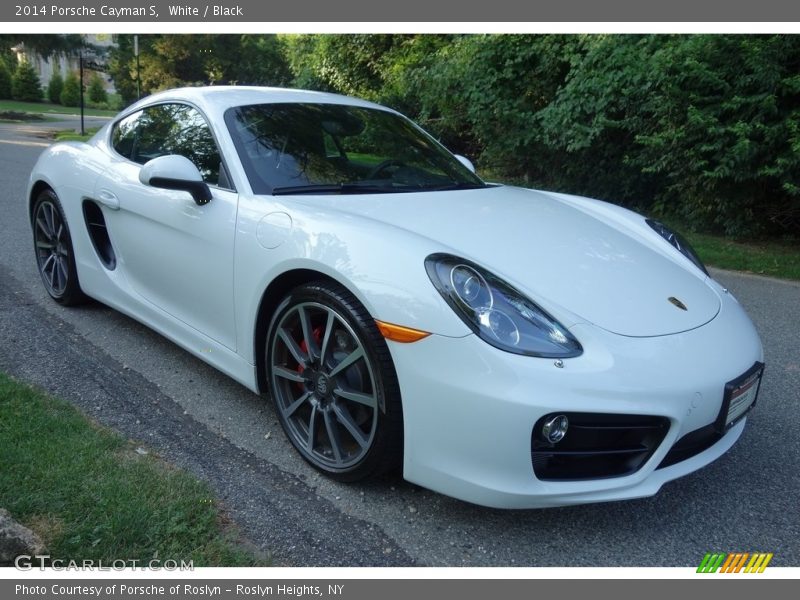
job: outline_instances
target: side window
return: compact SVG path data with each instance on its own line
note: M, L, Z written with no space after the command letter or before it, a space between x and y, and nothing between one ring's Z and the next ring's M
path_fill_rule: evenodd
M205 181L210 184L228 187L225 177L220 183L221 157L208 125L200 113L192 107L181 104L164 104L147 108L126 118L117 125L112 136L112 143L116 151L137 163L144 164L154 158L170 154L182 155L188 158L197 166Z
M131 158L136 138L136 127L138 120L143 113L140 111L130 115L118 123L114 128L112 135L112 145L115 151L121 155L129 159Z

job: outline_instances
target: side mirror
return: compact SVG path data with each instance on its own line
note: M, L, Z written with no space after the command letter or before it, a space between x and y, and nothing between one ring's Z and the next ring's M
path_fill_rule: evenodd
M475 167L471 161L467 158L461 155L454 155L457 160L469 170L473 173L477 172L476 171Z
M147 161L140 171L138 180L145 185L165 189L186 191L191 194L196 204L201 205L207 204L212 198L211 192L198 169L188 158L180 155L166 155Z

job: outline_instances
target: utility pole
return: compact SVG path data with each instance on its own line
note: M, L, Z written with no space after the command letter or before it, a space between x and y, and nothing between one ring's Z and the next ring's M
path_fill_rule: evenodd
M83 137L85 135L84 116L84 80L83 57L83 47L79 51L79 63L80 85L80 108L81 130L80 132Z
M138 34L134 34L134 52L136 60L136 74L137 96L137 100L141 98L140 87L140 68L139 55Z

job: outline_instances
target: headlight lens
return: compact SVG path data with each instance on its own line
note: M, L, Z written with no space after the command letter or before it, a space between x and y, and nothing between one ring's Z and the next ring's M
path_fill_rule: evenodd
M582 347L567 329L537 305L507 283L471 262L446 254L436 254L428 257L425 263L427 272L433 284L452 308L473 331L488 343L502 350L517 354L549 358L567 358L582 354Z
M658 221L651 219L646 219L646 223L664 239L686 257L706 275L708 275L708 272L697 254L685 238Z
M480 273L470 266L463 264L458 264L450 270L450 282L458 300L468 308L476 310L483 309L491 309L494 300L492 292L488 284Z

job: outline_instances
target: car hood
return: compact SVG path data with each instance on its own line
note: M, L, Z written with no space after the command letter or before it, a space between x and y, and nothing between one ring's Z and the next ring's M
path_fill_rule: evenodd
M567 327L583 320L620 335L643 337L666 335L696 328L713 319L720 309L720 298L687 260L688 269L648 244L644 237L612 223L576 204L543 192L504 186L473 190L426 193L316 197L313 202L329 203L330 208L369 218L422 235L443 245L442 250L454 253L482 265L524 292L546 308L555 309ZM678 299L687 309L680 308L669 299ZM572 324L563 311L572 312Z

